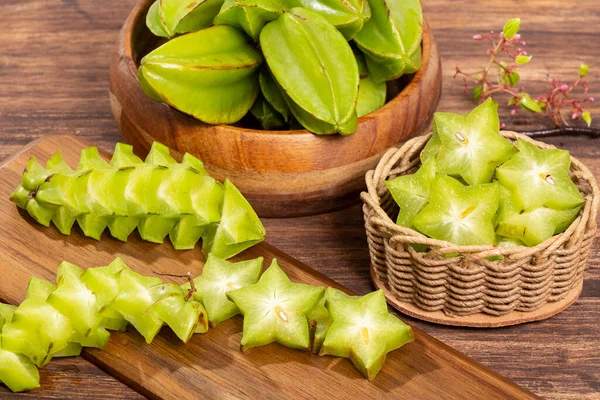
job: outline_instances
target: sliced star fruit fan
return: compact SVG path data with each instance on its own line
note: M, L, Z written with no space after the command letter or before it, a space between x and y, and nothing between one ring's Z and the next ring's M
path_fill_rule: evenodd
M63 161L60 152L51 157L44 169L33 156L28 162L22 181L11 196L11 200L24 209L40 224L48 227L51 222L64 234L70 234L73 225L76 221L85 235L100 240L103 231L108 227L111 235L124 242L136 227L142 239L156 243L162 243L167 234L176 249L191 249L201 237L205 254L212 252L222 258L228 258L263 240L265 235L264 227L248 202L231 182L227 180L222 184L210 177L204 169L201 161L187 153L179 164L170 155L167 147L156 142L144 162L133 154L131 146L118 143L110 163L101 158L96 147L82 149L80 163L74 171Z

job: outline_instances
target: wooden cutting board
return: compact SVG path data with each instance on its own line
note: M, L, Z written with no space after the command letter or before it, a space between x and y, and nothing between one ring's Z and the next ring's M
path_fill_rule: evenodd
M389 354L386 364L372 384L363 378L347 359L321 357L273 344L242 353L239 348L243 320L238 316L219 325L205 334L197 334L185 345L165 327L151 345L147 345L141 336L131 329L124 333L113 333L105 350L87 349L82 354L85 358L146 396L161 399L228 399L249 398L254 399L315 398L334 399L413 398L477 399L536 398L533 394L502 377L417 329L415 342ZM34 142L0 166L0 300L15 304L23 300L30 275L54 281L56 268L64 259L85 268L106 265L119 255L135 271L148 275L155 273L186 274L189 270L195 277L202 272L203 257L199 247L188 251L175 251L167 239L163 245L143 242L133 233L128 243L120 242L106 234L101 242L83 236L77 227L70 236L61 235L54 227L46 228L36 223L9 201L8 197L19 181L29 155L35 155L42 164L56 151L61 151L66 161L73 167L77 165L80 150L90 145L70 136L54 136ZM294 281L317 285L331 286L348 291L326 277L267 244L262 243L243 253L237 260L264 256L266 267L274 257Z

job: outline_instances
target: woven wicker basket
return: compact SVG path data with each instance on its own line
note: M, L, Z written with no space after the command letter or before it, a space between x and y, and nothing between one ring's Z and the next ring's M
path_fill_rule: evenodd
M552 302L560 301L571 290L582 283L584 272L597 229L596 219L600 200L600 193L593 175L580 161L572 157L571 176L584 197L585 202L578 217L565 232L557 235L534 247L501 248L494 246L461 246L427 237L417 231L394 224L398 209L384 182L399 175L412 173L420 162L419 155L431 136L430 134L407 141L400 149L394 148L385 153L374 171L369 171L366 176L367 192L362 193L364 217L371 260L371 271L374 281L383 284L391 304L410 304L412 308L453 318L476 314L488 317L520 312L529 313ZM544 148L555 148L514 132L500 132L510 140L523 139ZM431 249L425 253L416 252L410 244L425 244ZM502 256L502 260L490 261L490 256ZM458 257L442 257L457 253ZM419 318L419 312L411 313Z

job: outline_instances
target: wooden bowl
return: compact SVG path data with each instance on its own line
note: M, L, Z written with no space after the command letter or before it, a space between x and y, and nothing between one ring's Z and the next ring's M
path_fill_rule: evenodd
M227 125L208 125L180 112L165 104L156 102L147 97L138 83L137 68L142 57L159 43L146 27L145 16L153 0L140 0L127 19L120 33L117 49L112 60L110 70L110 97L112 112L124 137L141 156L147 153L153 141L158 141L170 147L176 156L189 152L203 160L209 173L218 180L229 178L247 198L261 217L285 217L314 214L342 208L360 201L359 194L365 187L364 174L375 167L383 152L395 145L414 136L427 132L441 93L441 65L436 42L426 23L422 51L423 66L414 76L403 77L388 84L388 102L380 109L359 119L358 131L350 136L317 136L305 130L289 131L267 131L250 129Z

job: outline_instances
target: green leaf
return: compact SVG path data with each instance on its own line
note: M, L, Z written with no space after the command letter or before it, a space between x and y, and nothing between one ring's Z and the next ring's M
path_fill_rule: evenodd
M511 86L515 86L520 80L520 75L515 71L512 72L504 75L502 79L506 83Z
M150 97L157 98L179 110L204 122L214 124L227 124L237 122L249 111L259 91L259 86L256 72L263 59L254 47L248 44L244 35L233 27L222 25L218 25L173 39L150 53L142 59L138 74L143 88Z
M539 104L534 100L530 97L530 95L526 93L521 96L519 103L523 108L529 111L538 113L541 112L541 108Z
M518 63L516 64L522 65L526 64L531 60L532 56L519 55L517 57L516 55L515 61Z
M356 118L355 108L358 95L359 78L358 67L351 48L341 33L323 17L312 11L301 8L294 8L266 25L260 36L260 44L270 70L282 90L293 104L287 103L295 117L308 129L316 133L355 132L355 123L347 124Z
M354 40L366 57L367 65L371 76L374 80L379 82L396 79L404 74L413 73L421 67L421 46L423 27L423 19L421 5L419 0L369 0L371 11L371 17L364 25L360 32L355 36Z
M592 119L591 114L587 111L586 111L582 113L582 118L586 123L588 127L591 125Z
M481 85L476 87L475 87L472 92L472 99L475 101L479 101L481 97L482 91L483 90Z
M589 65L585 64L581 64L579 68L579 73L580 77L584 77L588 74L589 70Z
M505 25L504 24L503 33L505 38L510 39L517 33L520 27L520 18L514 18L508 21L507 21Z

